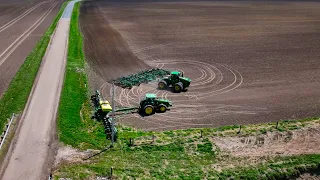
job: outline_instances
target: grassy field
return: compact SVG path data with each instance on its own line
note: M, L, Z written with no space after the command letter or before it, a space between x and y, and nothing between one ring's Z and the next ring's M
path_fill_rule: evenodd
M103 148L106 144L104 130L100 123L90 119L91 116L88 91L87 86L87 78L84 70L85 66L85 59L83 49L83 44L82 35L79 29L78 20L80 3L76 3L74 7L71 19L68 52L66 73L64 85L62 91L58 114L58 132L60 141L64 143L80 149L97 148Z
M145 132L122 126L118 126L119 138L114 148L90 159L77 162L63 163L56 167L54 174L55 178L91 179L110 176L110 170L113 166L113 176L122 179L215 179L273 179L287 177L297 174L306 170L318 167L320 163L320 155L312 155L264 157L256 162L249 161L247 157L235 157L219 149L210 138L215 137L222 137L259 135L274 131L285 132L313 126L320 123L318 118L295 121L280 121L277 127L276 123L242 126L240 131L239 125L216 128L191 129L160 132ZM84 70L86 65L84 57L82 35L79 29L78 20L80 3L76 3L72 16L69 41L68 58L66 75L59 108L58 120L59 136L60 141L75 148L82 150L92 149L101 150L109 146L109 142L105 138L103 127L101 123L90 119L91 113L87 83L87 78ZM134 139L134 145L130 144L130 138Z
M212 137L253 136L259 136L273 131L282 132L294 131L303 128L308 128L320 123L320 119L305 119L297 121L282 121L278 123L278 128L276 128L276 123L270 123L264 124L243 126L239 134L239 126L228 126L217 128L189 129L183 130L176 130L160 132L146 132L123 126L118 126L119 134L118 141L113 149L107 151L88 160L84 160L77 163L72 162L60 164L54 174L56 179L61 178L84 179L94 179L98 177L110 177L111 166L113 169L113 176L120 179L223 179L276 179L287 178L320 166L320 155L316 154L289 156L275 155L277 156L265 156L257 157L254 161L249 157L236 157L227 152L221 151L217 145L212 141ZM130 145L130 137L134 143Z
M5 124L7 123L7 119L11 117L12 113L19 114L24 108L27 101L34 82L36 76L38 71L43 57L45 53L51 37L64 10L67 3L63 3L62 7L51 25L47 30L41 39L36 45L32 52L30 53L10 84L6 92L5 92L0 100L0 129L3 129Z
M157 151L153 150L143 151L139 150L139 154L127 152L122 152L121 156L113 152L111 152L97 160L89 164L73 165L61 168L56 174L55 178L64 177L70 177L73 179L94 179L97 177L110 177L110 167L113 166L113 177L116 177L120 179L188 179L192 180L201 179L253 179L276 179L287 178L305 171L310 168L315 168L320 161L320 155L306 155L287 158L279 157L262 164L251 166L244 166L225 169L221 171L217 171L212 168L218 160L213 158L209 159L198 158L195 158L182 151L177 150L173 151ZM200 155L203 157L211 158L203 153ZM168 156L165 158L162 156Z
M276 179L289 177L298 174L307 170L319 167L320 163L320 155L279 156L261 157L255 164L246 157L235 157L226 152L221 151L210 139L215 136L234 136L238 134L238 128L214 129L197 129L179 130L154 133L137 131L131 128L119 127L119 138L118 142L114 148L90 159L77 164L63 164L54 172L55 178L92 179L99 177L106 177L110 176L110 170L113 166L113 176L122 179L210 179L258 179ZM251 126L246 128L250 134L262 134L261 129L266 127ZM129 138L134 138L134 145L130 144Z

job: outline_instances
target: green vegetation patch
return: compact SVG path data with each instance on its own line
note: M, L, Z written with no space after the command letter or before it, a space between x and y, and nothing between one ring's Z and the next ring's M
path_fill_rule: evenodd
M212 150L213 146L212 144L208 139L207 137L206 139L204 139L202 144L197 144L197 150L204 153L211 153L214 151Z
M213 128L193 129L179 130L160 132L145 132L128 127L118 126L119 137L115 147L90 159L77 164L66 164L62 165L54 172L55 178L94 179L98 177L110 177L112 168L113 176L120 179L222 179L274 179L287 178L320 166L320 155L315 154L291 156L275 156L259 157L261 160L249 160L253 157L235 157L219 149L210 138L217 136L236 136L239 132L240 126L231 126L224 128ZM243 133L254 135L258 135L263 134L265 130L271 131L276 129L275 123L267 123L269 124L242 126ZM278 123L286 131L290 131L287 127L302 126L306 127L319 124L320 120L306 120Z
M85 59L83 49L83 41L79 26L78 20L80 3L76 3L74 7L71 19L70 28L66 72L58 113L58 132L60 141L64 143L80 149L86 149L91 148L98 149L104 147L106 144L106 138L102 124L91 119L91 109L88 96L87 81L87 77L84 70L85 66Z
M186 142L183 140L178 138L165 144L152 143L152 138L150 137L143 141L143 143L139 145L135 145L142 142L135 142L135 144L131 146L127 140L123 137L119 137L119 141L114 148L90 159L88 164L82 164L67 166L62 166L55 174L56 177L65 178L69 177L75 179L86 179L93 178L97 176L104 177L110 176L110 168L113 167L113 175L120 179L133 178L158 179L169 178L169 179L176 178L202 179L206 176L203 172L203 168L210 169L210 164L207 163L215 160L215 153L199 152L197 150L197 145L192 142ZM137 139L137 141L141 141L145 137L141 137L142 139Z
M51 37L64 10L67 3L65 2L62 6L59 12L51 25L47 30L43 36L38 42L32 52L29 54L12 81L11 82L6 92L5 92L0 100L0 130L2 130L7 122L7 119L11 118L12 113L19 114L24 108L26 104L34 82L44 55L45 53Z
M287 178L305 171L309 169L317 168L320 163L320 155L281 156L268 157L263 161L259 161L259 163L253 163L249 161L250 157L234 157L220 151L214 143L207 137L193 136L186 137L181 133L174 133L174 137L164 140L163 133L145 134L141 136L135 136L133 144L128 141L128 137L124 136L129 130L125 128L119 128L120 130L125 129L126 133L119 132L119 139L114 148L111 149L90 159L78 164L66 164L59 167L54 173L55 178L90 179L94 179L98 177L110 177L112 168L113 176L119 179L215 179L272 179ZM131 130L132 133L139 131Z

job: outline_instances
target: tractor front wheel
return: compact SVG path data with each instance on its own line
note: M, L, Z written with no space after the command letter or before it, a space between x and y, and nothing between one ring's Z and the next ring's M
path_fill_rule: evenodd
M174 92L179 93L183 90L183 84L180 82L179 82L175 84L174 88Z
M160 81L158 84L158 88L161 89L166 89L167 88L167 84L166 81Z
M159 111L162 113L166 112L167 108L167 106L163 104L160 104L159 107Z
M144 108L144 113L145 115L149 115L154 114L155 109L154 108L152 105L146 105Z

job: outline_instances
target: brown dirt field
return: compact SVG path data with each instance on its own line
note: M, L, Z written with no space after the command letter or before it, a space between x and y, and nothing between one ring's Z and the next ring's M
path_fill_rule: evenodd
M60 8L62 1L56 1L52 0L46 1L20 1L18 0L14 1L2 0L0 7L0 60L0 97L7 88L11 81L29 53L30 53L36 44L41 38L46 29L49 27Z
M316 117L320 115L320 62L320 3L316 2L265 1L257 2L239 1L235 2L225 1L216 2L212 1L195 2L183 1L172 2L160 1L119 1L115 2L95 1L85 1L81 10L81 28L91 26L96 28L104 26L104 30L89 33L83 30L87 47L91 43L96 43L98 48L86 49L88 64L94 64L98 58L113 56L115 58L103 58L104 63L96 66L91 66L90 78L92 87L100 89L106 98L110 99L110 86L101 74L118 74L131 72L139 66L128 63L112 63L122 61L121 54L123 53L112 45L114 38L105 38L115 33L118 40L119 33L128 45L129 49L125 48L125 54L130 54L130 49L137 58L132 62L141 64L141 59L150 66L184 71L185 76L192 78L192 83L188 91L180 94L175 94L169 91L161 91L157 90L156 82L143 85L127 90L118 87L116 91L117 95L116 101L118 106L132 106L137 105L142 95L149 91L155 93L160 97L167 98L173 102L173 106L170 111L163 114L156 114L149 117L142 117L136 114L124 116L117 120L126 124L149 130L175 129L193 127L213 127L225 125L257 123L275 121L282 119L297 119L311 117ZM111 46L106 46L106 41L100 46L101 41L108 39ZM94 58L90 55L102 53ZM131 70L127 72L123 69Z
M81 15L80 19L81 29L85 36L85 47L86 57L91 60L89 61L90 65L100 77L107 81L114 79L121 76L125 76L136 72L143 69L149 69L150 67L143 61L137 58L131 50L120 34L111 27L108 23L107 19L103 16L101 16L102 11L94 4L89 3L85 3L81 8Z
M305 128L300 130L284 132L269 132L264 135L255 136L239 137L215 137L211 140L222 150L229 152L234 156L255 157L264 156L287 155L312 154L316 154L320 153L320 143L319 139L320 135L319 126L318 124L317 126Z

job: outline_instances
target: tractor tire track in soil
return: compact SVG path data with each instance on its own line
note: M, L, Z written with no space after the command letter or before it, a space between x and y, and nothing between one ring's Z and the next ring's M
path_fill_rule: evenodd
M96 43L105 37L120 34L129 46L125 52L132 51L136 57L144 61L148 66L183 71L184 75L191 78L192 82L187 92L176 94L169 91L157 90L157 82L152 82L128 89L122 89L116 86L116 106L137 106L142 97L146 93L155 93L159 97L173 101L172 109L164 114L159 113L148 117L142 117L137 114L122 116L118 120L123 123L148 130L158 130L197 127L214 127L226 125L259 123L264 122L277 121L281 119L296 119L319 116L320 112L319 89L320 75L319 52L320 28L319 24L320 14L320 3L316 2L277 2L273 1L253 2L244 1L234 2L224 2L208 1L200 2L178 1L139 1L131 2L125 1L95 1L85 2L81 12L91 15L82 16L81 23L85 38L90 47L85 49L90 65L99 59L91 54L98 54L107 61L91 67L89 75L90 84L93 89L99 89L106 99L111 99L111 86L106 79L107 75L122 73L125 69L135 70L140 67L128 63L119 68L112 64L121 60L121 49L112 44L107 46ZM102 31L89 34L84 28L89 24L93 27L100 26ZM114 58L107 58L103 55L103 51ZM109 33L108 28L114 30Z
M5 10L0 15L0 38L1 42L0 47L0 98L9 85L12 79L23 63L28 54L30 53L37 42L42 36L46 29L48 28L59 9L63 1L54 1L50 0L48 1L33 1L32 3L28 1L21 1L8 2L4 1L4 5L0 5L0 9ZM20 11L19 13L13 10L18 8ZM11 11L7 11L8 7Z

